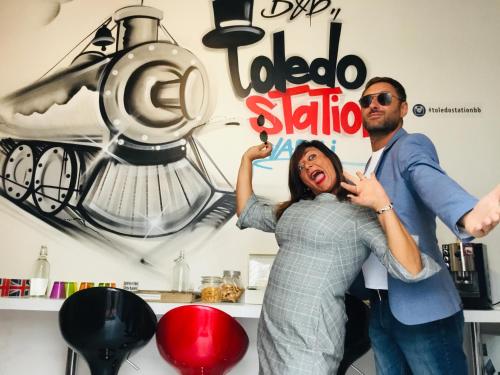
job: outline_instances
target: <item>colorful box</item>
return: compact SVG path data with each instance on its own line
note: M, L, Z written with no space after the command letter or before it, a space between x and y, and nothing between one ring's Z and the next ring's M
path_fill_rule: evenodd
M25 297L29 296L30 284L30 280L28 279L10 279L10 283L8 295L10 297Z
M6 278L0 278L0 296L8 296L9 294L10 279Z

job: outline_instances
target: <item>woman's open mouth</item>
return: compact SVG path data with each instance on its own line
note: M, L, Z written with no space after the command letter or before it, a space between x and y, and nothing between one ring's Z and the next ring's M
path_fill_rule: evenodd
M325 180L326 176L324 172L319 170L318 170L311 173L311 179L313 179L315 183L319 185L320 184Z

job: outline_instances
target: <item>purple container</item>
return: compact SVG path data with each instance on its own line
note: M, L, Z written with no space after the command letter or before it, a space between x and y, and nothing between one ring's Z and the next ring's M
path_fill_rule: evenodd
M57 281L53 283L52 289L50 294L50 298L53 299L63 299L66 297L65 286L65 282L61 281Z

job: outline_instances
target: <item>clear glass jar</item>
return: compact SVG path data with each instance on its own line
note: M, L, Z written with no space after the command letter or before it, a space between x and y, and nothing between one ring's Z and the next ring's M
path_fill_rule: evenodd
M221 292L222 278L218 276L202 276L201 287L200 286L201 294L201 302L208 303L216 303L221 302Z
M223 275L221 289L221 298L222 302L238 302L242 295L244 291L240 276L242 272L238 271L234 271L224 270Z

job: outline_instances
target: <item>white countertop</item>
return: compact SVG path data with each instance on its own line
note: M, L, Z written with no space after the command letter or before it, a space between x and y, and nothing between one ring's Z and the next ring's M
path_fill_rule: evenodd
M36 311L54 312L59 311L63 301L62 299L36 298L24 298L0 297L0 310ZM259 318L262 305L237 303L210 303L212 304L194 303L197 304L211 306L221 310L236 318ZM156 315L160 316L172 309L186 304L183 303L170 303L148 302Z
M500 323L500 309L497 305L496 308L492 310L464 310L464 316L465 322L488 323Z
M37 311L59 311L62 304L63 300L45 298L24 298L0 297L0 310ZM261 305L254 304L232 303L219 303L217 304L205 304L219 309L236 318L259 318L261 309ZM493 310L464 310L465 322L492 323L500 323L500 306ZM156 315L160 316L164 314L168 311L176 307L184 305L183 303L166 303L148 302Z

